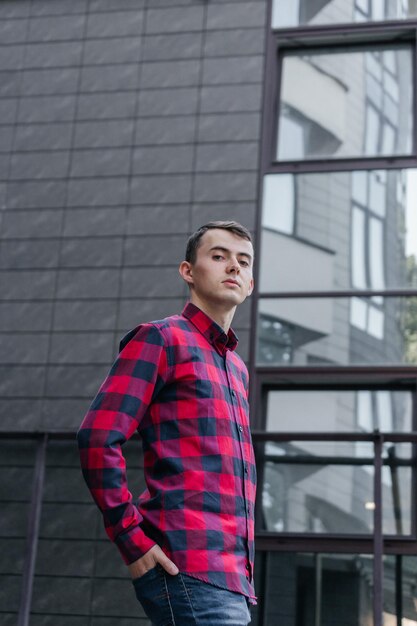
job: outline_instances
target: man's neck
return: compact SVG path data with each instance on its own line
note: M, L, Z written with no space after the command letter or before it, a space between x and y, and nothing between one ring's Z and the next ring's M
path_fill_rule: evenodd
M198 297L191 293L190 301L201 310L222 328L227 335L229 330L236 310L236 305L231 309L227 309L225 310L221 309L217 306L210 305L209 303L201 301Z

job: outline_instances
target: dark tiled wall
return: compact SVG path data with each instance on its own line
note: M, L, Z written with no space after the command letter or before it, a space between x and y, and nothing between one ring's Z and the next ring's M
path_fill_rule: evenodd
M266 0L1 0L0 11L0 430L76 429L116 353L120 336L141 321L158 318L181 310L187 292L176 273L188 233L209 219L236 218L254 230L257 195L264 38ZM106 539L100 518L81 479L74 442L49 443L42 507L42 516L30 626L124 626L146 623L135 600L118 552ZM15 625L20 598L34 457L33 443L2 441L0 505L0 622L6 626ZM250 303L239 310L234 323L241 339L241 356L248 358ZM130 484L135 493L141 490L141 460L136 447L130 454Z
M39 543L34 583L31 622L35 626L49 624L54 615L59 616L60 621L51 623L69 626L88 623L90 617L95 625L110 626L120 619L121 626L131 626L135 618L138 626L148 624L141 608L137 602L123 562L117 550L108 540L104 530L101 517L86 488L80 481L78 454L72 442L57 442L49 443L47 454ZM128 479L131 490L137 495L144 489L142 460L138 439L125 445L125 454L128 464Z
M23 569L25 565L26 537L28 529L28 521L30 509L32 478L35 459L35 446L32 441L16 442L4 441L0 440L0 583L0 623L11 626L17 623L16 618L19 607Z
M236 218L253 230L256 210L266 0L3 0L0 5L0 280L0 429L75 429L115 355L120 335L141 321L168 315L181 309L187 292L177 273L187 234L209 219ZM239 312L234 323L241 339L240 354L248 358L250 307L248 302Z

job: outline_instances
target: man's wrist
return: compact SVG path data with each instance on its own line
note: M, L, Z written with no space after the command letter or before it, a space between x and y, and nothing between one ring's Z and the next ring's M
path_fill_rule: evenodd
M157 561L153 553L152 547L147 553L132 563L128 565L128 569L130 574L132 578L136 578L141 576L151 569L155 565Z
M126 565L133 563L142 557L157 544L146 535L138 525L121 534L116 538L115 542Z

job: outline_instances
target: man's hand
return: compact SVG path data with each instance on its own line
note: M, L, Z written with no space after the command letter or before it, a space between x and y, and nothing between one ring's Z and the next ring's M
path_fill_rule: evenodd
M155 545L143 556L128 566L129 571L132 579L138 578L144 575L148 571L153 568L159 563L170 575L176 575L179 571L176 565L167 557L159 546Z

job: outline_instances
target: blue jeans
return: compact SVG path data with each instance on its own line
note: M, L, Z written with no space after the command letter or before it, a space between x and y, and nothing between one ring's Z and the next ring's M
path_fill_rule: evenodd
M240 594L219 588L186 575L180 573L174 576L168 574L159 564L142 576L132 581L134 586L137 598L154 626L247 626L251 620L246 597Z

